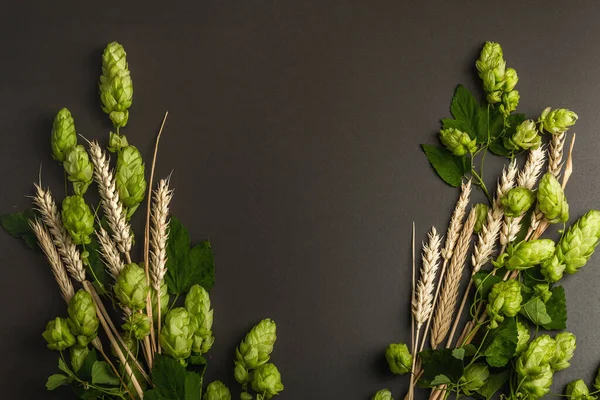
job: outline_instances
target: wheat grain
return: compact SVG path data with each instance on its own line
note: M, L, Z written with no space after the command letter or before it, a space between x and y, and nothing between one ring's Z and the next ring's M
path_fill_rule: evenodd
M547 172L551 174L558 179L562 168L563 152L565 142L566 138L566 134L564 132L557 135L552 135L549 147L548 165Z
M95 232L100 246L100 253L108 271L113 277L116 280L125 265L115 243L110 237L107 231L102 226Z
M456 248L452 258L444 281L439 300L436 306L430 340L432 348L436 348L444 340L448 333L453 319L459 292L460 281L464 270L467 255L476 218L476 214L473 208L469 214L457 241Z
M151 232L150 269L152 280L152 284L155 290L160 291L160 286L166 272L166 260L167 262L166 247L168 238L169 214L169 206L173 192L169 188L168 181L163 179L159 181L158 187L154 192L154 200L151 218L152 222Z
M90 142L90 153L94 167L94 176L99 188L99 192L103 209L105 214L115 242L120 252L126 256L129 263L129 255L132 245L132 239L130 231L130 227L126 220L124 209L120 201L118 192L116 186L114 175L110 169L109 161L104 152L96 141Z
M35 183L36 192L33 197L33 201L36 208L40 213L43 221L50 233L54 244L63 261L64 265L72 278L79 282L85 281L85 271L79 251L66 230L63 225L55 202L49 190L45 190L39 185Z
M418 329L430 318L433 306L433 294L435 287L435 279L439 266L441 239L434 226L428 236L428 242L423 246L422 253L422 267L420 273L420 278L416 288L416 297L412 309Z
M74 288L58 252L53 242L50 234L43 224L37 219L28 222L29 223L38 240L40 246L47 258L51 267L54 276L57 282L64 300L69 303L74 294Z

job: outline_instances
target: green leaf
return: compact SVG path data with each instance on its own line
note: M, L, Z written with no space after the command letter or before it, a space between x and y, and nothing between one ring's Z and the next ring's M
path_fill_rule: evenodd
M0 224L6 232L15 238L22 239L29 248L39 252L40 249L37 243L37 238L29 225L29 221L36 217L35 211L30 209L26 211L0 216Z
M538 297L533 297L524 304L521 309L520 314L524 316L538 326L551 323L553 319L548 315L546 306L542 300Z
M202 388L202 377L196 373L186 371L179 361L169 357L158 354L157 353L152 370L152 380L155 387L145 393L145 398L153 400L201 400Z
M61 356L58 360L58 367L59 369L70 377L76 376L75 375L63 359Z
M104 361L97 361L93 364L91 376L92 384L96 384L107 385L115 386L120 384L119 378L115 376L110 366Z
M486 382L477 392L487 400L491 399L497 391L499 391L505 384L508 380L510 376L510 370L506 370L494 374L490 374Z
M103 262L99 252L100 246L95 236L90 236L91 242L85 246L86 249L89 254L87 261L87 267L90 272L90 274L93 278L93 283L100 295L106 294L110 287L110 277Z
M427 157L430 163L440 177L448 184L454 187L458 187L461 185L463 176L465 172L463 158L455 156L446 149L445 148L432 145L422 144L421 146Z
M463 85L458 85L451 103L450 110L456 122L454 127L469 134L472 139L478 138L478 122L480 111L480 107L478 103L471 93Z
M488 148L492 153L496 155L505 157L509 157L512 155L512 151L505 148L503 142L504 141L500 138L491 142Z
M549 330L559 330L566 329L567 313L565 292L562 286L557 286L551 289L552 295L545 305L546 306L546 310L551 319L550 323L543 324L544 329Z
M97 361L97 355L95 349L91 348L81 367L77 373L77 377L81 380L88 382L92 380L92 373L93 367Z
M427 382L431 382L436 379L437 376L442 375L446 376L451 382L457 383L460 379L463 373L464 369L463 361L453 356L453 349L445 349L433 350L429 350L425 350L419 353L422 361L423 373L423 379Z
M495 329L490 330L483 345L483 355L485 355L487 363L493 367L501 367L505 366L515 353L518 340L518 334L515 319L513 318L506 317L504 321Z
M463 360L466 352L464 348L457 348L452 351L452 356L460 360Z
M192 355L188 360L190 364L195 365L204 365L208 362L207 361L204 356L198 355Z
M473 280L475 284L478 296L481 296L481 299L487 299L492 288L495 284L500 282L503 280L496 275L492 275L490 272L484 271L479 271L473 275Z
M209 241L204 241L195 246L190 248L191 241L189 233L177 218L172 217L169 227L170 231L167 247L167 269L166 280L170 293L177 295L185 293L196 283L209 290L214 286L214 255Z
M443 375L437 375L430 383L431 386L437 386L452 383L452 382L447 376Z
M474 344L468 343L470 344L467 344L462 347L465 351L465 356L470 357L474 356L477 352L477 348Z
M46 389L50 391L64 385L68 385L71 381L72 379L68 376L60 374L54 374L50 376L49 377L46 384Z

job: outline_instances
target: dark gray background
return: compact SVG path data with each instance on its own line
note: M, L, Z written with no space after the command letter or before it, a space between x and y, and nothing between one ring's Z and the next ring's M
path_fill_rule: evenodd
M400 399L408 381L387 373L382 351L390 341L408 341L409 247L411 220L416 222L420 241L433 223L443 231L458 192L435 178L417 144L434 141L440 118L448 115L448 104L457 83L480 90L473 64L485 39L502 43L508 64L519 72L520 111L536 117L546 105L571 108L579 114L574 174L567 188L573 217L599 205L600 46L597 2L503 1L431 1L421 5L400 1L200 1L190 2L119 2L12 2L4 5L0 19L1 79L0 214L24 209L42 161L44 182L60 194L63 174L50 157L48 142L53 115L64 105L73 112L79 134L106 140L111 123L100 110L96 84L100 70L100 53L108 41L118 40L126 47L136 91L126 134L148 159L164 110L171 111L156 167L159 178L173 171L174 198L173 211L189 229L194 240L211 239L217 258L217 283L212 293L215 337L207 378L224 380L237 390L232 378L232 352L244 333L262 317L276 319L279 336L273 358L282 372L285 385L284 399L366 399L378 388L389 387ZM0 231L1 379L4 398L67 398L69 392L45 393L45 378L56 371L56 354L46 349L40 334L48 320L66 311L45 261ZM597 331L600 327L598 257L587 268L565 281L569 305L569 327L580 340L572 368L557 375L557 392L569 379L591 378L600 359Z

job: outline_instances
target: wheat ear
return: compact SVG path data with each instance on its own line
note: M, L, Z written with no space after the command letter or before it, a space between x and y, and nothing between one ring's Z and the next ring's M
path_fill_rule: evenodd
M63 261L64 265L72 278L79 282L85 281L85 271L79 251L66 230L63 225L55 202L49 190L44 190L40 185L35 184L36 192L33 199L35 207L40 213L43 221L50 233L54 244Z
M37 239L40 246L47 258L51 267L54 276L57 282L64 300L69 303L74 294L74 288L58 252L53 242L50 234L42 223L37 219L28 222L29 223Z
M108 271L113 277L116 280L125 265L115 243L110 237L108 232L101 226L96 232L97 239L100 245L100 253Z
M558 179L563 165L562 161L564 152L564 146L566 139L566 133L562 133L557 135L552 135L550 142L549 149L548 166L547 171L551 174Z
M435 286L435 280L439 266L441 239L435 227L433 227L428 235L428 242L423 245L422 254L422 266L420 272L420 277L416 289L416 296L415 301L412 305L412 311L414 315L418 331L422 326L431 316L433 304L433 297Z
M446 337L450 328L453 318L459 292L460 281L463 274L466 259L476 218L476 214L473 208L469 214L457 241L457 245L444 280L439 300L435 310L431 335L431 347L436 348Z
M517 179L517 185L532 190L536 184L545 162L546 158L546 150L541 146L536 149L530 149L527 160L523 168L519 173ZM521 222L524 216L524 215L517 217L511 217L505 216L500 238L500 245L505 246L514 241L521 229Z
M114 175L111 171L109 161L105 153L96 141L90 142L90 153L94 167L94 176L99 188L99 192L103 209L105 214L115 242L120 252L125 255L127 262L132 262L129 255L132 245L132 239L130 231L130 227L126 220L124 209L117 190Z

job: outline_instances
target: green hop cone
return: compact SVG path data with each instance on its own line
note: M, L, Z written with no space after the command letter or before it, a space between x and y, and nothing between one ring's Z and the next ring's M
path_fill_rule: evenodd
M527 269L544 262L550 259L553 255L555 251L555 243L550 239L538 239L536 240L522 241L515 245L509 245L505 253L499 258L503 262L503 266L508 270L522 270Z
M79 346L85 346L93 340L97 335L99 323L94 302L91 295L82 289L81 288L73 297L70 301L68 307L68 324L72 333L76 336L77 340Z
M146 314L140 313L132 313L127 317L126 322L122 325L122 329L131 336L135 337L136 339L140 340L149 335L151 328L151 323L150 319Z
M89 348L86 346L72 346L70 349L70 356L72 369L76 373L79 371L83 364L89 353Z
M61 214L63 225L70 235L74 243L79 244L87 244L91 242L90 236L94 231L94 217L89 207L81 196L75 195L73 196L68 196L63 200Z
M123 305L135 310L142 310L146 305L146 299L149 289L145 272L143 268L134 263L127 264L120 273L113 288L116 296Z
M590 395L588 387L582 379L581 379L570 382L567 386L566 391L566 397L571 400L590 400L597 399L597 396Z
M462 156L468 153L474 153L477 149L477 145L475 140L470 138L468 134L457 129L451 128L440 130L440 140L448 150L457 156Z
M250 393L246 392L242 392L240 395L240 399L243 400L253 400L253 396Z
M168 291L168 287L164 279L161 283L160 299L161 313L161 321L167 313L168 309L169 298L170 298ZM156 324L158 319L158 315L157 293L155 290L151 290L151 301L153 313L153 319Z
M93 179L93 165L89 158L88 153L82 145L76 145L67 153L63 164L64 168L68 175L68 179L73 183L74 190L76 194L82 196L86 191Z
M198 325L198 330L195 332L194 337L193 352L203 354L209 351L215 341L211 331L213 320L213 311L210 307L210 300L208 292L204 288L199 285L194 285L191 288L185 299L185 307L189 313L197 319Z
M222 382L217 380L207 385L205 392L203 396L203 400L231 400L231 394L228 388Z
M393 374L401 375L410 372L412 368L413 358L406 344L404 343L400 343L396 344L392 343L387 348L385 353L385 357L388 363L390 369Z
M476 234L480 233L487 220L487 216L489 209L486 204L479 203L475 205L476 222L475 220L475 222L474 229L473 229Z
M561 332L555 336L556 348L555 357L551 360L550 364L553 371L560 371L565 369L571 366L569 362L573 356L576 348L576 336L569 332Z
M469 396L483 387L487 380L489 376L489 370L486 364L482 363L475 363L469 365L465 368L464 373L459 382L462 391L465 395Z
M126 58L126 53L122 45L112 41L106 48L103 54L102 61L102 74L100 77L99 90L102 103L102 109L110 118L116 128L124 127L127 123L129 114L127 109L132 105L133 90L133 86Z
M145 166L142 159L141 155L136 147L132 146L128 146L121 150L118 154L116 166L116 184L120 198L125 206L129 208L128 216L129 218L144 198L146 190L146 183L144 175Z
M179 307L171 310L166 316L164 325L161 330L159 340L165 354L181 361L185 360L190 356L192 348L194 334L198 328L196 318L192 315L183 307Z
M258 393L264 394L264 398L269 399L283 391L284 387L282 382L280 373L275 365L271 363L266 363L254 371L252 382L252 389Z
M509 138L504 138L503 141L505 147L510 150L526 150L539 148L541 144L541 137L538 133L535 122L532 120L526 120L517 126L514 134Z
M502 96L502 102L499 107L499 111L505 116L509 115L514 111L515 111L518 106L520 98L519 92L516 89L508 93L504 93Z
M524 396L521 398L534 399L539 399L548 393L552 383L553 371L550 365L556 354L556 342L548 335L545 334L538 337L531 342L528 347L517 359L515 367L518 376L519 382L522 382L520 390Z
M562 278L564 272L571 274L575 273L586 264L600 241L600 211L595 210L591 210L583 216L575 223L571 226L561 238L556 247L556 251L553 257L541 265L541 272L549 282L556 282Z
M535 196L532 191L524 187L516 187L511 189L502 197L501 201L504 208L504 213L509 217L518 217L528 211L535 202Z
M116 133L110 132L109 135L109 143L107 147L108 150L113 153L117 152L123 149L124 148L129 146L128 140L127 139L125 135L121 135Z
M240 364L248 370L255 369L265 364L269 361L270 357L276 338L276 323L270 319L264 319L251 329L242 341L236 350L236 365Z
M47 342L47 346L49 349L61 351L75 344L76 340L70 330L66 319L58 317L48 323L45 330L42 335Z
M552 297L552 293L548 284L547 283L543 283L541 284L537 284L533 286L534 296L540 298L545 304Z
M596 375L596 377L593 384L595 390L600 390L600 369L599 369Z
M518 75L516 71L512 68L506 68L505 73L505 80L503 88L504 92L508 93L513 91L515 87L518 82Z
M506 77L506 62L504 61L502 49L498 43L492 42L486 42L480 54L480 58L476 61L476 65L480 77L483 81L484 90L488 93L488 102L493 104L501 101L502 93L507 86ZM513 76L511 71L511 81L509 85L513 83L516 84L515 77L517 76Z
M549 365L544 365L539 368L539 372L524 376L519 375L520 383L521 381L520 392L517 398L532 400L536 400L541 398L548 394L553 381L553 372Z
M577 114L567 109L560 109L552 110L549 106L542 113L538 121L540 124L540 131L546 131L551 134L556 135L567 131L569 127L573 126L576 122L578 118Z
M377 392L371 397L371 400L394 400L391 393L388 389L382 389Z
M504 316L513 317L517 315L521 308L522 297L520 283L514 280L510 280L497 283L493 286L488 299L487 312L490 317L489 329L494 329L498 327L498 324L504 320Z
M64 162L67 154L77 143L77 138L74 121L69 110L66 108L62 108L57 114L54 120L53 127L51 134L51 146L53 159L61 163Z
M569 208L562 186L554 176L548 173L546 173L540 181L538 191L538 208L551 223L562 222L566 222L569 217Z
M530 336L530 331L528 325L518 320L517 320L516 324L518 337L516 350L515 351L516 356L520 355L528 347Z

